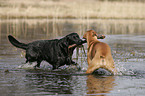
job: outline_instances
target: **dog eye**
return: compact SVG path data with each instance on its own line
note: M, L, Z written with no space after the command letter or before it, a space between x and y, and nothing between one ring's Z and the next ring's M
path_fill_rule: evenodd
M73 36L73 38L79 38L77 36Z

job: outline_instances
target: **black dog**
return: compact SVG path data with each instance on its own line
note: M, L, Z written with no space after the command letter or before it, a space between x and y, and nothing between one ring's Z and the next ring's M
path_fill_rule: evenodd
M50 63L51 65L52 63L53 69L56 69L61 66L66 64L68 65L72 64L76 64L72 59L70 55L69 54L69 53L73 54L73 52L76 47L76 46L69 49L68 47L73 44L80 45L87 42L86 41L85 39L84 41L80 39L79 35L76 33L72 33L66 36L61 39L47 40L41 40L35 41L31 43L26 44L22 43L21 43L14 38L13 36L9 35L8 38L9 40L12 44L13 45L19 48L21 48L25 50L26 50L26 54L25 59L26 57L26 63L29 62L33 62L37 61L37 66L36 64L35 69L36 67L40 67L40 63L44 60Z

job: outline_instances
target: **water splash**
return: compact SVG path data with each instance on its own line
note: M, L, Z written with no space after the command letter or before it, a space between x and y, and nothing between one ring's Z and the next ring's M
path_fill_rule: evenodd
M34 62L30 64L28 63L20 65L17 67L15 68L22 69L34 69L34 66L38 63Z
M72 65L66 65L62 66L55 70L59 70L72 71L76 71L81 70L80 66ZM37 62L32 62L31 64L29 63L23 64L16 67L16 69L34 69L34 68L37 64ZM37 69L44 70L48 71L53 69L51 68L54 67L50 64L46 62L42 62L40 66L40 68L35 68Z
M35 67L37 64L37 62L31 62L33 63L28 63L20 65L17 67L15 68L22 69L34 69L34 65ZM38 69L47 70L45 69L50 70L52 69L52 66L51 65L44 62L42 62L40 68L36 68Z
M117 75L120 76L135 76L136 74L137 73L133 71L135 70L125 68L124 65L125 64L116 64L117 71L118 71Z

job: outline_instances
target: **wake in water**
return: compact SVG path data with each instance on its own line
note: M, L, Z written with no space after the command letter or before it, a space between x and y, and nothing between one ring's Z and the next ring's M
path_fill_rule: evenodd
M136 70L129 68L127 69L125 66L125 64L118 64L120 63L116 64L116 68L118 72L116 75L117 76L140 76L141 74L145 74L144 73L136 71ZM87 63L82 63L84 64L77 65L80 67L76 67L75 65L65 65L58 68L57 70L61 71L64 70L70 72L68 71L74 72L78 72L76 73L80 72L82 74L83 71L84 75L87 69ZM99 69L94 71L93 74L96 75L111 76L112 74L106 70L101 68ZM15 68L20 69L34 69L34 67L37 63L38 62L34 62L30 64L28 63L20 65L17 67ZM46 62L42 62L42 63L39 69L44 70L50 71L52 70L52 66ZM129 67L128 65L127 67Z
M20 65L17 67L15 68L22 69L34 69L34 68L37 64L37 62L31 62L33 63L28 63ZM47 63L42 63L39 69L44 69L51 70L52 68L53 67L49 64ZM37 67L37 69L38 69L38 68Z
M125 69L124 64L116 64L116 67L118 71L117 75L120 76L134 76L138 75L138 72L130 68L126 68ZM128 65L128 67L129 67L129 66Z
M68 71L66 70L72 71L76 71L81 70L80 66L70 65L66 65L62 66L55 70L65 70ZM18 66L18 67L15 68L20 69L35 69L35 65L37 65L37 62L33 62L33 63L30 64L30 63L23 64ZM47 70L52 70L53 66L46 62L42 62L40 68L36 68L36 69Z
M130 68L125 68L124 64L116 64L117 74L114 76L136 76L140 74L141 73L137 71ZM101 75L108 76L113 75L108 71L104 69L100 68L96 70L92 73L95 75ZM128 65L127 67L129 67Z

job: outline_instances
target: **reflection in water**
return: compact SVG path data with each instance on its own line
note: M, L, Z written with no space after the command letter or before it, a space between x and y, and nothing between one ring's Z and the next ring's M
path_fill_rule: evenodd
M47 71L37 70L27 70L27 73L25 77L23 78L26 78L27 83L24 85L28 88L26 89L31 89L31 91L34 93L32 94L43 95L53 95L60 94L58 95L64 94L69 94L65 96L74 96L71 94L76 94L78 96L82 96L82 93L86 93L85 86L86 86L85 81L86 76L84 75L85 76L80 76L80 74L76 75L73 73L75 72L63 70ZM61 95L63 96L65 95ZM33 88L33 91L32 89Z
M87 85L88 89L86 90L88 90L87 94L89 95L93 94L91 95L101 96L105 96L105 93L110 93L111 89L112 91L115 84L114 85L115 78L113 76L103 77L96 77L92 75L88 75L87 78Z
M32 38L45 39L50 39L65 35L71 32L77 32L82 36L85 31L89 29L93 29L97 31L98 33L103 34L133 34L131 33L138 34L144 34L145 32L145 27L144 29L145 24L144 20L56 20L51 20L47 19L41 20L33 20L19 19L21 20L18 19L14 20L1 20L0 23L0 36L5 33L15 35L16 37L20 37L32 39ZM39 33L39 37L38 35ZM44 34L46 35L43 35Z
M31 88L35 87L34 91L37 92L34 94L39 94L54 95L57 93L58 94L72 94L72 88L71 79L71 75L67 75L62 72L51 72L47 73L35 72L35 73L31 71L28 71L32 73L33 74L27 74L26 77L26 79L30 82L26 85L30 88ZM45 93L40 93L43 92Z

